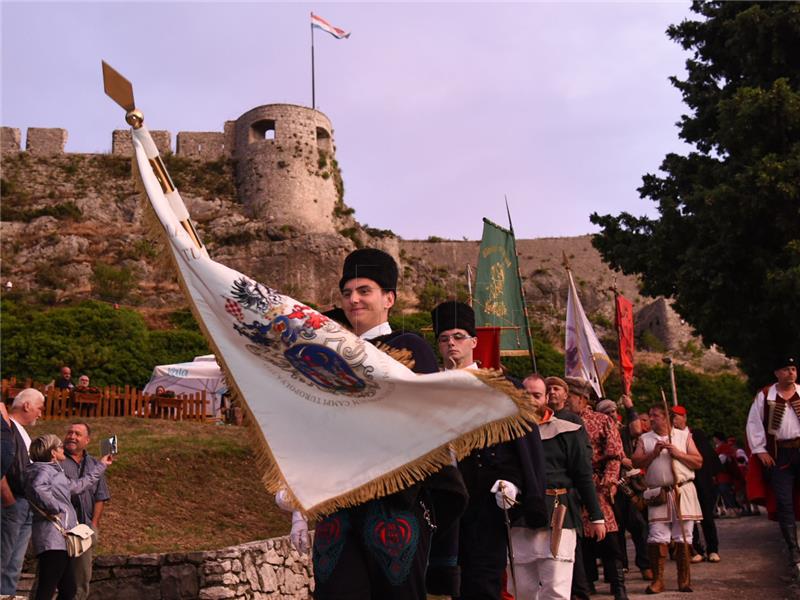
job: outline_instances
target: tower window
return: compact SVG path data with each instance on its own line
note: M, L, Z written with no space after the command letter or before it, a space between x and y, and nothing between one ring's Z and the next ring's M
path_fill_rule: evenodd
M249 143L252 143L263 140L275 140L275 133L276 129L275 120L265 119L253 123L250 127L249 138Z
M330 153L332 148L331 144L331 140L330 133L322 127L316 127L316 136L317 144L318 148L327 152Z

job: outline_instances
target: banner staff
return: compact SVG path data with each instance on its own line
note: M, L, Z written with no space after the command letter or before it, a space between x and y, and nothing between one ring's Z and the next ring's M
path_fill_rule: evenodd
M314 43L314 15L312 11L310 24L311 32L311 70L312 76L311 80L312 88L312 109L315 109L315 66Z
M526 333L529 346L529 354L531 361L533 372L538 374L538 370L530 327L526 297L519 264L520 264L519 255L517 251L515 237L507 197L507 195L504 195L508 218L510 231L514 248L514 252L517 259L517 271L520 295L522 300L523 313Z

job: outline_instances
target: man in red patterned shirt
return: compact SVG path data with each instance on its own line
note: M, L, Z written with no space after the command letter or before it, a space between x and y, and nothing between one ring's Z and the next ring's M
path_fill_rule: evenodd
M608 416L594 411L589 405L591 386L589 382L581 378L567 377L566 381L569 386L567 405L568 409L581 417L592 447L592 456L593 478L608 533L617 532L618 527L613 510L614 499L620 475L621 461L624 457L623 444L615 422ZM601 543L588 538L582 538L584 566L587 579L591 582L598 579L596 564L596 557L602 558L605 574L611 585L611 592L616 600L627 600L621 551L617 535L607 535ZM588 525L584 514L584 526Z

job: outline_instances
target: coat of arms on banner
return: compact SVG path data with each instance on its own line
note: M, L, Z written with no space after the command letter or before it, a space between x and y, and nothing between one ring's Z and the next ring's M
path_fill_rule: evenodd
M252 353L293 379L323 391L358 398L373 397L379 388L373 377L374 366L364 364L367 357L363 341L343 334L344 330L338 323L302 304L287 304L288 297L245 277L241 277L233 283L230 296L225 298L225 310L234 318L233 329L252 342L245 346Z

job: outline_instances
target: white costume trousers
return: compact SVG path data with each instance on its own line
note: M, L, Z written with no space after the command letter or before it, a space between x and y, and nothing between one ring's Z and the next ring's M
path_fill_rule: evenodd
M563 529L557 558L553 558L550 549L551 531L548 527L534 530L514 527L511 531L512 544L514 552L517 588L514 592L510 569L508 575L508 586L517 600L569 600L570 596L576 541L576 533L574 529Z
M649 530L647 540L648 543L662 544L670 544L670 539L678 543L683 543L684 539L681 530L680 524L682 523L685 536L686 543L692 544L692 537L694 522L689 520L679 521L675 518L672 522L664 521L651 521L649 524Z

